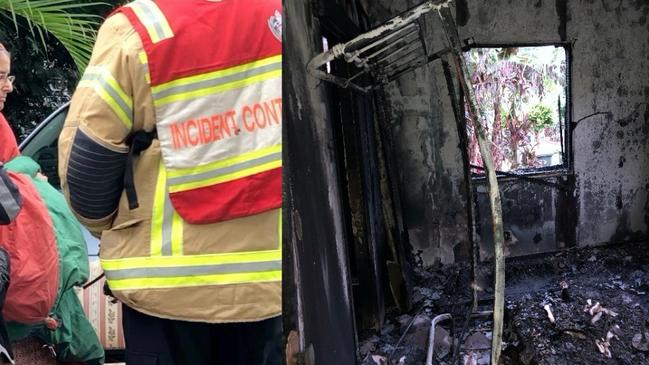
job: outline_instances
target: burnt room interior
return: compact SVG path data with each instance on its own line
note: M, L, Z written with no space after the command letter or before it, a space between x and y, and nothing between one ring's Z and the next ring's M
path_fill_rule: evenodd
M642 0L371 0L301 0L284 2L284 257L284 319L285 351L288 364L378 364L649 364L649 2Z

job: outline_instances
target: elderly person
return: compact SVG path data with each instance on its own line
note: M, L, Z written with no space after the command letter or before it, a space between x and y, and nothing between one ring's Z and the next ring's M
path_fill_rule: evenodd
M28 157L20 155L15 137L4 117L0 113L0 364L4 361L34 365L59 363L52 355L56 352L59 360L70 361L81 360L88 364L103 364L103 350L90 324L86 319L74 289L74 285L80 285L87 280L88 270L87 254L81 228L66 204L61 194L46 181L37 163ZM0 43L0 112L4 107L7 95L13 91L14 76L10 75L10 53Z
M15 137L4 115L0 113L0 226L9 225L15 222L21 210L23 202L18 187L3 164L20 155ZM9 362L15 359L17 364L56 364L56 360L49 355L38 340L32 337L16 342L12 344L8 335L3 313L0 311L0 365L4 361ZM0 112L4 109L8 94L12 92L15 76L10 75L11 65L10 54L1 43L0 45ZM0 248L0 309L4 306L6 292L9 284L9 256L4 248Z
M4 167L5 162L19 154L17 145L10 128L3 115L0 112L0 158L0 225L8 225L14 221L22 208L22 200L18 188L10 178ZM0 44L0 111L4 110L4 105L8 94L13 91L13 86L14 76L10 75L10 57L4 46ZM1 266L0 271L2 271L0 287L0 310L4 304L5 295L9 282L9 260L7 252L0 247ZM13 354L2 314L0 311L0 365L3 361L13 359Z

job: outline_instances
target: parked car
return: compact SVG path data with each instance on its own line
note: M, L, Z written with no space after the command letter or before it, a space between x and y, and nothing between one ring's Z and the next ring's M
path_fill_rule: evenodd
M123 361L125 347L121 321L121 305L113 302L111 298L104 295L103 288L105 280L102 278L87 287L78 289L78 294L86 314L97 334L106 352L106 362ZM58 138L63 126L65 118L69 109L69 104L65 104L54 112L38 125L36 129L20 143L19 147L22 154L31 157L40 164L42 173L48 177L48 181L59 190L60 188L60 179L58 173ZM84 235L88 251L90 266L90 274L89 283L103 275L99 261L99 240L93 236L84 228Z

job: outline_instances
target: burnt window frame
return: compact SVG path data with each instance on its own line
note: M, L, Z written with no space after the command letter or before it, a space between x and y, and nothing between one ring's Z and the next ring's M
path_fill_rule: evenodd
M565 108L564 119L561 123L563 134L563 144L562 163L554 166L536 167L523 168L497 173L498 179L508 179L516 175L529 177L560 176L572 175L574 172L574 154L572 138L573 132L572 81L572 43L565 41L531 42L495 43L476 43L471 40L467 40L462 50L464 52L477 48L507 48L530 47L542 47L553 46L559 48L563 48L566 56L566 65ZM467 113L464 93L460 89L460 102L463 117ZM486 179L485 172L480 172L476 173L472 168L472 180L481 180ZM468 144L469 137L467 129L467 142Z

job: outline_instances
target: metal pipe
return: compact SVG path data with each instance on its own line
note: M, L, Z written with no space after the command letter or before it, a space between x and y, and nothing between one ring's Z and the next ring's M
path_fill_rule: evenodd
M388 44L384 46L379 48L372 53L366 56L367 59L371 59L375 58L381 54L382 53L403 41L408 42L411 35L416 35L417 33L417 28L415 28L414 31L404 35L404 36L394 42ZM400 33L396 32L392 34L398 34Z
M452 319L452 314L447 313L436 316L431 322L431 328L429 332L428 348L427 355L426 365L432 365L432 361L434 352L434 348L435 328L438 323L445 320ZM481 311L479 312L474 312L470 314L470 318L486 317L493 315L493 311ZM461 337L458 341L458 346L460 346L462 340ZM395 353L393 351L392 355Z
M431 324L431 328L429 334L429 342L427 356L426 365L432 365L434 346L435 332L435 328L438 322L445 320L451 319L452 315L450 313L446 313L437 316L432 319Z
M420 51L419 45L415 43L405 44L403 47L396 50L390 54L385 56L383 59L379 60L375 63L375 67L383 69L387 69L391 67L396 68L400 66L395 66L395 62L398 62L404 59L405 57L417 52ZM396 59L392 59L397 55Z
M371 86L363 87L351 82L344 78L333 75L318 69L314 69L309 72L312 76L321 80L327 81L334 84L339 86L342 88L347 88L349 87L355 90L365 93L369 92L373 88Z
M383 79L389 79L393 75L400 73L405 70L409 69L413 69L418 67L418 65L422 63L421 58L414 54L414 58L412 53L404 56L407 57L406 62L402 64L397 65L394 67L387 67L380 70L377 70L376 74L381 75Z
M501 199L491 151L486 138L486 134L480 121L484 119L484 114L477 103L470 79L468 68L461 54L462 49L451 11L447 8L440 8L439 13L450 46L453 50L454 61L460 81L461 86L469 106L469 110L475 129L488 181L490 204L492 215L492 221L494 244L495 280L494 289L494 307L491 364L496 365L500 364L503 328L505 276L504 232L503 225Z
M385 53L371 62L376 66L381 66L384 64L389 64L394 56L400 53L405 52L411 52L413 47L416 49L421 49L420 44L416 43L416 39L408 40L404 39L399 41L392 44L397 46L392 48L387 52L382 52Z
M426 2L391 19L382 25L368 32L364 33L345 43L345 45L348 45L377 38L384 35L386 33L392 32L406 26L410 23L416 20L423 15L433 10L439 10L450 5L451 0L432 0Z
M387 36L369 44L358 50L353 51L353 54L359 55L363 53L376 46L386 42L394 38L395 38L403 33L408 33L400 38L404 38L408 36L412 33L416 32L418 27L413 23L407 25L400 29L395 30L395 31ZM413 30L413 32L409 31ZM346 43L349 44L350 42ZM390 45L386 46L387 47Z

